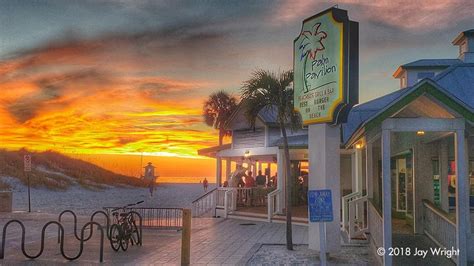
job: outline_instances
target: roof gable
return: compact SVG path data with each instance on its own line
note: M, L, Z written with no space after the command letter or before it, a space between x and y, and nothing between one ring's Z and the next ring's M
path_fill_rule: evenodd
M416 99L425 94L428 94L451 109L464 117L470 122L474 122L474 114L473 107L460 100L449 91L441 87L429 79L424 79L415 86L401 90L399 93L393 93L377 99L366 104L362 104L359 108L355 107L353 118L351 118L352 109L349 115L348 123L343 125L343 141L345 145L350 144L352 140L363 131L367 131L377 126L384 120L400 111ZM377 108L386 102L386 106L380 109ZM369 108L371 105L376 108Z
M249 123L245 116L244 111L243 104L240 103L226 124L226 129L230 130L235 129L242 129L251 127ZM256 123L256 126L261 125L277 125L277 106L272 106L269 108L264 108L259 112Z

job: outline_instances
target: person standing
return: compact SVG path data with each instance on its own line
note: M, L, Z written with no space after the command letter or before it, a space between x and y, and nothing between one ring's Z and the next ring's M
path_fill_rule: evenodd
M156 178L160 176L159 175L155 175L155 168L157 168L153 166L151 162L148 162L147 166L143 167L145 168L145 173L143 177L143 178L148 184L149 191L150 193L150 197L153 197L153 195L155 188L156 182Z
M208 186L208 182L207 178L204 178L203 183L202 181L203 184L204 192L207 192Z
M255 186L255 181L254 179L251 171L248 171L248 173L246 177L245 178L245 186L246 188L250 188Z
M258 174L256 178L256 183L257 187L264 187L266 182L266 176L262 174L262 171L260 170L259 169Z

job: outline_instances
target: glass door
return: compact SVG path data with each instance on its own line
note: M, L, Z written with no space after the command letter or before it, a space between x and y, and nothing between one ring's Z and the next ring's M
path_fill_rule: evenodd
M392 168L392 189L393 207L396 212L403 216L407 216L408 218L413 217L413 161L412 150L410 150L391 158L393 159L391 160Z
M407 168L406 159L404 158L398 158L396 161L396 184L397 188L396 201L396 208L397 212L406 212L407 208Z
M411 150L410 149L410 153L406 154L405 158L406 166L406 212L407 218L413 220L413 208L414 204L413 199L414 199L413 170L413 154Z

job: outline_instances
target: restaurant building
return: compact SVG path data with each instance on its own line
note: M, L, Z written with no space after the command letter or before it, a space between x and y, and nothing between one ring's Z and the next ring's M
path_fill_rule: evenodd
M393 247L393 238L399 234L427 236L436 246L460 251L452 259L460 265L466 265L468 261L474 261L474 236L471 229L474 224L471 209L474 203L474 29L459 34L452 43L459 48L458 59L423 59L401 65L392 76L400 81L400 88L391 93L364 103L355 105L348 114L347 122L340 125L341 134L340 157L340 196L341 206L340 210L342 238L349 242L358 239L366 239L374 249L381 247ZM216 176L219 188L195 203L196 216L211 209L214 215L217 208L222 216L242 215L249 217L265 217L269 222L284 213L285 205L283 197L285 189L282 138L277 125L275 110L262 110L255 130L251 129L243 114L243 110L239 107L227 127L233 132L231 144L199 150L200 155L216 158L217 162ZM243 192L241 188L221 188L223 177L228 178L236 164L243 164L253 171L269 169L271 173L278 172L277 187L268 190L265 198L253 206L253 192ZM298 178L308 173L308 131L303 129L289 134L290 157L294 184L298 187ZM293 203L302 210L294 213L302 219L307 219L305 202L294 197ZM387 265L391 265L393 258L387 255L379 258ZM202 201L208 197L215 199L206 208ZM225 172L221 167L225 163Z

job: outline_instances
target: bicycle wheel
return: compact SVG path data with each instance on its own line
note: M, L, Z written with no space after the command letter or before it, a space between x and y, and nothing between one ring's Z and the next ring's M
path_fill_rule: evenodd
M130 237L130 229L126 222L119 225L121 226L122 236L121 240L120 245L123 251L126 251L128 248L128 244Z
M113 224L110 229L110 243L112 248L116 253L120 249L121 245L122 234L119 225L115 224Z
M140 241L140 237L141 237L139 233L138 228L136 225L135 221L132 222L131 231L131 241L132 245L136 244L137 245L141 244Z

